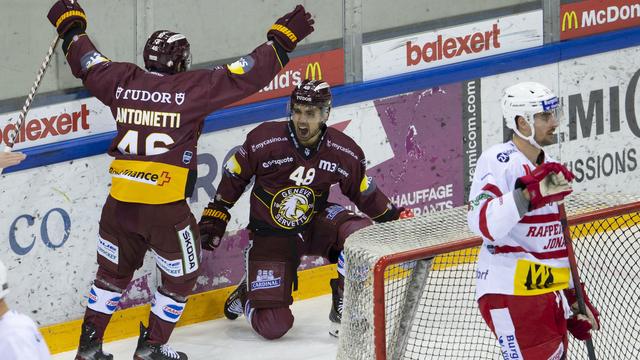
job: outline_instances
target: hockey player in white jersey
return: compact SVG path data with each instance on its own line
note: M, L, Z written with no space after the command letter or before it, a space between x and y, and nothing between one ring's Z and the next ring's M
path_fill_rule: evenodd
M52 359L48 348L42 336L33 320L27 316L9 309L5 301L5 297L9 293L9 289L7 279L7 270L4 264L0 261L0 358L4 360L39 360Z
M590 330L597 330L599 326L598 313L587 298L588 315L577 314L577 307L557 202L572 192L571 185L574 176L567 168L546 155L542 147L555 143L555 131L558 126L559 102L555 94L539 83L525 82L507 88L502 99L502 108L507 127L513 130L512 141L492 146L481 155L478 161L469 197L468 225L471 230L484 238L476 269L476 296L482 316L499 341L504 359L560 360L566 358L568 341L567 330L580 340L591 338Z

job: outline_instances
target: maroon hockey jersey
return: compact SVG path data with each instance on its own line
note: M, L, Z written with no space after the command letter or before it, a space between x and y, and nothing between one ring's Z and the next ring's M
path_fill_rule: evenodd
M390 220L395 214L395 209L387 197L377 188L373 179L366 175L366 162L363 151L351 138L337 130L328 128L315 148L307 148L298 143L289 122L268 122L260 125L250 132L241 148L227 161L222 179L217 192L215 201L220 201L228 207L232 206L242 194L254 175L255 181L250 200L250 218L249 229L255 232L272 233L282 233L299 232L312 220L314 215L323 210L326 206L330 188L333 184L338 184L342 192L363 212L376 221Z
M75 77L81 78L91 94L110 107L117 126L117 133L110 146L108 153L115 158L109 170L112 177L111 196L121 201L138 203L159 204L181 200L191 195L197 176L197 141L201 133L205 116L215 110L252 94L268 84L281 69L288 59L280 59L271 43L267 42L233 64L211 70L194 70L171 75L148 72L130 63L112 62L97 51L85 33L73 39L67 52L67 58Z

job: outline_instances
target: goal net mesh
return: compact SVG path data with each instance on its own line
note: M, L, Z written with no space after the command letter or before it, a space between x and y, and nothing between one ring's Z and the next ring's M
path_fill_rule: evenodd
M502 359L497 341L480 316L475 299L475 264L481 239L467 229L466 208L460 207L414 218L374 225L357 232L348 239L344 250L346 269L344 307L337 359ZM598 359L634 359L640 357L640 263L640 195L582 194L573 194L567 199L566 207L581 278L585 282L589 297L601 314L602 329L594 334L593 339ZM570 336L569 359L588 359L585 345Z

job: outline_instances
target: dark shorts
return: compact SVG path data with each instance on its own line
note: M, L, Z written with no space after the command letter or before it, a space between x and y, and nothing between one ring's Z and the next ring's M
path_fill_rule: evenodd
M338 205L331 205L322 212L316 215L307 229L304 233L285 236L264 236L252 235L252 240L248 254L248 260L247 279L249 291L249 299L254 308L268 308L286 306L293 304L292 292L293 284L300 261L301 256L306 255L321 256L333 263L337 262L338 256L343 248L345 239L348 235L341 232L347 223L352 224L359 228L370 225L371 221L367 218L360 217Z
M142 204L121 202L109 196L106 201L101 214L97 252L98 263L102 267L116 275L123 276L129 275L142 266L145 254L149 249L153 252L157 266L162 272L163 278L172 281L179 282L193 278L199 274L201 252L197 222L185 201L156 205Z

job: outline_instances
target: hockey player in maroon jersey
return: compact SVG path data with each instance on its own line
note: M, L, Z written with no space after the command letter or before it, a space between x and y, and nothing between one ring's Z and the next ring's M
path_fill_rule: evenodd
M296 44L313 31L311 15L300 5L276 21L267 34L268 41L233 64L211 70L188 71L190 63L190 45L184 35L164 30L154 32L146 43L143 55L147 72L131 63L113 62L99 52L86 34L87 20L83 9L75 2L58 0L47 14L63 41L62 47L73 74L81 79L92 95L110 107L117 125L117 133L107 153L115 158L109 169L112 179L112 185L101 215L98 242L98 271L90 293L76 360L113 359L102 350L102 340L105 329L136 269L141 267L146 250L151 250L161 271L162 285L155 292L147 329L142 325L134 360L188 359L184 353L174 351L166 344L184 308L199 273L200 247L198 226L185 200L192 192L197 177L196 144L202 129L205 116L215 110L252 94L268 84L288 61L287 53L294 50Z
M366 175L366 161L363 151L350 137L325 125L331 108L331 93L327 82L305 79L291 94L289 122L265 122L249 133L243 145L228 161L215 197L204 210L200 223L200 231L203 249L214 250L219 244L230 218L228 210L235 204L254 175L255 181L250 199L249 226L251 243L245 255L248 259L245 277L226 301L224 312L228 318L234 319L243 313L254 330L267 339L275 339L282 336L292 327L294 319L289 307L293 301L291 294L297 287L297 269L302 255L318 255L338 264L338 277L330 281L333 297L330 319L335 325L330 333L336 337L342 313L342 294L344 282L344 268L340 260L344 242L348 235L371 224L370 218L378 222L398 219L403 209L396 208L376 185L372 178ZM331 184L338 184L341 192L357 205L369 218L359 216L337 204L327 203Z

